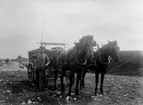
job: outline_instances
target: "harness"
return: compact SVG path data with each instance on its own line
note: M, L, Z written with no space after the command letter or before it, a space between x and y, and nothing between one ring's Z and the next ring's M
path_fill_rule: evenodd
M110 61L111 57L108 57L108 62L104 62L102 59L101 52L99 50L99 61L104 64L107 65L111 62Z

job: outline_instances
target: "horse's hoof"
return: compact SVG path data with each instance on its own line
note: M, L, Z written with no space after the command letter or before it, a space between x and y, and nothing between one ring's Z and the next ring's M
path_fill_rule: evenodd
M68 92L68 96L71 96L71 93Z
M75 93L76 96L80 95L78 94L80 93Z
M81 94L77 96L77 98L81 98L83 96Z
M104 92L100 92L101 96L102 95L106 94Z
M68 100L72 97L68 96L67 95L66 100Z
M54 91L58 89L56 88L55 86L53 89Z
M79 95L79 93L77 92L75 92L75 95Z
M63 91L65 91L65 88L60 89Z
M98 95L97 92L94 92L94 95L97 96Z

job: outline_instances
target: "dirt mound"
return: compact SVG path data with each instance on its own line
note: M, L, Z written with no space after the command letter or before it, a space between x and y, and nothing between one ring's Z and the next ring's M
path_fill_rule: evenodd
M108 70L109 72L110 70L112 71L108 73L112 74L123 75L135 75L140 76L142 75L142 71L139 69L143 67L142 62L143 64L142 60L143 62L143 56L142 51L120 51L119 54L119 62L115 64L110 64ZM114 69L115 68L117 69Z

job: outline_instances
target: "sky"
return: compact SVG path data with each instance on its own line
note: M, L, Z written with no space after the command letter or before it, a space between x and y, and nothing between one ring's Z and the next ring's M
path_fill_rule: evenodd
M75 43L73 42L77 42L81 36L86 35L94 35L94 39L99 45L107 43L108 40L112 41L116 39L121 50L143 50L143 0L0 0L0 47L1 49L0 54L0 58L16 58L19 54L23 57L28 57L28 51L38 48L40 46L37 43L41 41L41 38L45 42L60 42L68 44L69 49ZM41 37L43 31L43 38Z

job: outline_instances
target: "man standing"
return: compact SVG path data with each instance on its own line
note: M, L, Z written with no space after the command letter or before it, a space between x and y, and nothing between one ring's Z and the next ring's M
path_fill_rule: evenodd
M45 70L46 66L48 66L50 62L50 60L45 51L41 51L41 52L35 54L32 56L35 56L35 62L34 66L35 64L36 74L36 89L42 89L42 87L44 84Z

